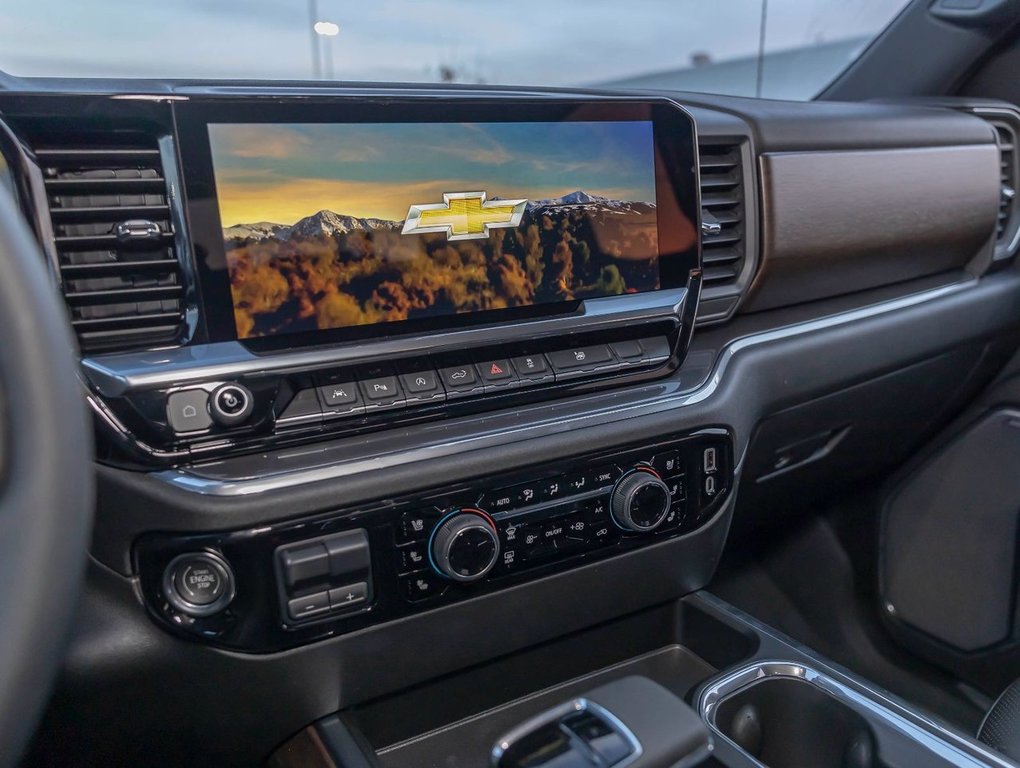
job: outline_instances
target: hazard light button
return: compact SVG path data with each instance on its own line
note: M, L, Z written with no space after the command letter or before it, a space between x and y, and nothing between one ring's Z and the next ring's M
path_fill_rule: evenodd
M477 367L487 391L490 387L497 388L514 386L519 383L518 378L508 359L496 359L478 363Z

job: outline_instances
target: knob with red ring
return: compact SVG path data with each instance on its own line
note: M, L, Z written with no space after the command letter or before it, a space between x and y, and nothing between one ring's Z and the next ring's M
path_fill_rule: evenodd
M617 525L625 530L635 532L650 532L659 527L666 518L670 509L671 497L669 488L653 468L639 465L619 479L611 495L610 508L613 519Z
M483 578L496 563L500 549L499 536L495 524L488 514L477 508L466 507L453 510L443 517L433 530L428 543L428 551L431 565L441 575L458 582L471 582Z

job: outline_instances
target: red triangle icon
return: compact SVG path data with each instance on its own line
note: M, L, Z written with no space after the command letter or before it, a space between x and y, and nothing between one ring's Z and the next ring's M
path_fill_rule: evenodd
M493 375L501 374L505 371L495 362L491 366L490 373Z

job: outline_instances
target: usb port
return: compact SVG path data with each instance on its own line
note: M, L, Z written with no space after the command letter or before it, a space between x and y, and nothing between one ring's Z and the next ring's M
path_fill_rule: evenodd
M704 449L703 460L704 473L712 473L716 471L718 467L717 460L717 449L714 447Z

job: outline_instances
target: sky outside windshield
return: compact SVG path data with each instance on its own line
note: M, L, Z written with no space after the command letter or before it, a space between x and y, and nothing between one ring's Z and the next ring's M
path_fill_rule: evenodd
M769 0L766 14L761 0L516 0L512 3L471 0L205 0L24 0L0 4L0 68L16 75L310 79L318 75L342 80L577 85L604 83L645 74L687 70L711 73L714 66L745 59L749 65L702 81L720 92L753 94L758 81L754 58L763 42L765 52L833 48L793 68L764 70L765 95L772 93L772 71L804 82L799 92L806 98L837 74L904 7L906 0ZM326 21L339 27L335 37L315 35L313 22ZM686 82L697 89L698 79Z

